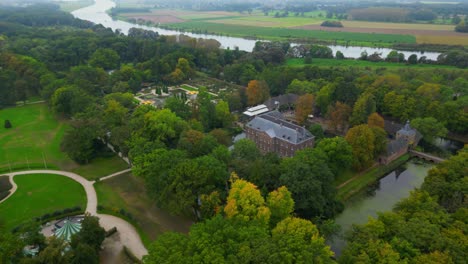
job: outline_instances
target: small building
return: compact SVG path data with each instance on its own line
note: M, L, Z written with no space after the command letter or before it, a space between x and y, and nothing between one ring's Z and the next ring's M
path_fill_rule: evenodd
M412 128L411 128L409 120L408 120L404 126L404 127L397 131L396 134L396 139L402 139L406 141L409 146L413 147L417 145L422 137L420 133L416 130Z
M257 106L249 108L244 112L242 113L249 118L255 117L256 116L267 112L270 111L266 105L262 104Z
M295 105L299 97L298 95L290 93L286 94L273 97L264 102L264 104L270 111L275 110L279 110L280 107L289 106Z
M385 125L387 131L391 130L395 131L397 127L401 128L395 132L395 139L388 141L385 154L381 155L379 158L380 163L387 164L403 155L407 153L409 148L415 147L423 136L416 130L411 127L408 120L402 128L401 126L392 122L391 125Z
M308 130L303 127L294 124L283 119L283 117L281 113L277 111L272 111L255 116L251 121L246 124L245 129L246 137L256 143L258 149L263 153L275 152L282 157L292 157L296 151L307 147L311 148L314 146L315 138Z

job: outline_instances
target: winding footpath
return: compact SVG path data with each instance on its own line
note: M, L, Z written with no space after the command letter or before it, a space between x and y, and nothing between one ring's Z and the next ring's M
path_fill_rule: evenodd
M28 171L14 172L3 175L9 176L9 179L13 187L12 188L9 195L2 200L0 202L1 203L5 201L17 191L17 184L13 181L13 177L17 175L34 174L50 174L61 175L72 179L82 185L86 193L87 201L86 212L91 215L99 217L101 226L107 230L116 227L120 235L119 238L121 243L129 249L134 255L140 259L149 253L143 244L139 235L135 228L131 224L124 220L115 216L97 213L97 197L94 185L95 181L90 181L79 175L71 172L51 170L30 170ZM132 169L128 169L102 178L100 180L105 180L130 171Z

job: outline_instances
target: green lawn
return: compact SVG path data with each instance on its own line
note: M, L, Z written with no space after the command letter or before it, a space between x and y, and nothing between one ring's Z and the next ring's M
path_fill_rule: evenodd
M98 182L94 185L98 196L98 205L104 206L105 210L100 212L113 214L121 217L118 211L122 209L131 213L133 219L130 221L137 229L145 245L147 245L163 232L168 231L188 232L191 221L183 218L170 215L169 213L156 207L154 203L148 196L142 179L134 176L130 172L101 182Z
M293 59L288 59L286 64L289 66L300 67L307 66L305 65L331 67L329 66L338 67L360 67L383 68L381 67L390 68L455 68L454 66L440 65L425 64L421 64L409 65L405 63L379 62L374 62L359 60L347 59L343 60L331 59L327 59L313 58L311 64L305 64L304 59L297 58Z
M369 43L380 44L403 43L416 43L416 38L410 35L388 34L365 33L343 32L333 32L317 30L292 29L288 28L268 27L262 27L239 25L231 25L198 21L188 21L190 22L176 23L166 25L170 28L204 33L206 32L241 37L252 37L269 39L273 40L290 39L301 39L335 41L343 43L349 41L355 43Z
M18 187L17 191L9 198L4 202L0 204L0 220L6 229L11 229L22 223L43 215L47 213L53 213L54 211L76 206L80 206L83 210L86 206L86 195L82 186L78 183L64 176L47 174L37 174L33 175L25 175L15 176L14 180Z
M46 104L33 104L31 105L21 106L0 110L0 173L12 170L45 169L44 159L48 169L59 169L69 171L73 171L89 179L105 176L127 168L127 164L115 155L111 157L99 157L91 161L90 164L79 166L64 153L60 149L60 144L65 131L70 127L67 123L57 120L49 110ZM5 119L10 119L13 127L9 129L5 129L3 125Z
M95 180L98 178L103 177L122 170L128 169L128 164L124 162L121 158L116 155L109 158L98 157L92 160L91 164L82 165L72 170L73 172L78 174L84 177L89 180Z
M191 86L185 85L181 85L180 87L186 90L191 91L197 91L199 90Z
M60 145L61 139L68 127L66 123L57 121L49 111L45 104L34 104L0 110L0 150L0 170L11 166L13 167L22 165L26 168L28 163L42 166L44 158L47 163L53 164L61 168L67 168L73 166L74 162L65 155L60 149ZM9 129L4 128L3 123L6 118L10 120L13 127Z

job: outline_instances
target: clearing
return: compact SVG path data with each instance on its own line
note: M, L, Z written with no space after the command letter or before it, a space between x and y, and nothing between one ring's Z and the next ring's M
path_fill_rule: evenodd
M86 195L82 185L73 180L60 175L46 174L32 174L30 175L18 175L13 178L14 182L17 184L18 188L14 194L0 205L0 220L7 230L14 228L20 224L41 216L45 214L71 207L80 206L83 210L86 206Z

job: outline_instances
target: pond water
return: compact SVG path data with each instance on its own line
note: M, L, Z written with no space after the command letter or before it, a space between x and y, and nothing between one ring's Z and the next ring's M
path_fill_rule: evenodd
M75 17L93 22L96 24L100 24L113 30L119 30L126 35L131 28L141 28L147 30L155 31L162 35L178 35L183 33L175 30L169 30L142 25L135 24L119 20L114 20L105 12L115 6L115 2L108 0L96 0L93 5L80 9L76 10L72 13ZM246 39L235 37L222 36L207 34L202 34L186 33L188 32L182 34L195 38L214 39L221 43L221 47L233 49L237 47L241 50L251 52L257 40ZM329 47L332 49L334 54L339 50L348 58L360 58L361 52L366 51L369 55L375 52L381 53L384 58L392 50L387 48L378 48L364 47L348 46L330 45ZM437 60L437 58L440 53L434 52L428 52L422 53L417 51L413 52L409 51L398 51L404 54L406 58L412 54L416 54L419 56L417 57L424 56L431 60ZM292 46L299 44L291 43Z
M341 235L350 230L353 224L363 224L367 222L369 217L376 217L378 212L391 211L395 204L402 199L408 197L412 190L421 186L428 171L434 165L430 164L419 164L411 161L391 172L381 179L373 186L352 198L346 203L344 211L336 217L335 222L341 226ZM335 237L333 240L328 242L337 257L340 256L343 249L346 243L341 237Z

